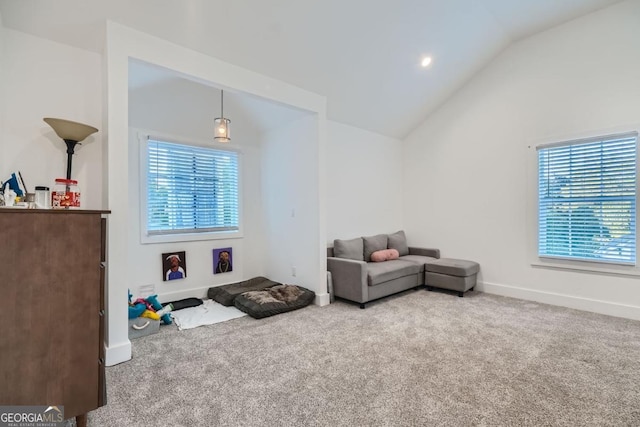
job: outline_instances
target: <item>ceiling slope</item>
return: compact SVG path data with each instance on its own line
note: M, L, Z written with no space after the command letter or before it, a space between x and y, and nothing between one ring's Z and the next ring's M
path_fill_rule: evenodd
M0 13L4 27L100 53L104 44L105 21L110 20L325 96L328 101L327 118L396 138L403 138L456 90L511 42L618 2L614 0L362 0L299 1L295 0L235 0L231 2L218 0L110 0L0 0ZM434 63L426 70L419 66L420 58L431 55Z

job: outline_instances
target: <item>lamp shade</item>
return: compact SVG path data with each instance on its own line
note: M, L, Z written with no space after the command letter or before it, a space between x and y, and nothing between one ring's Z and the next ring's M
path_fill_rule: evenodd
M229 126L230 120L222 117L214 119L215 127L215 133L214 140L221 142L228 142L231 140L230 135L230 130Z
M43 120L50 125L59 137L64 140L69 140L77 142L83 141L85 139L90 135L98 131L98 129L94 127L80 123L62 119L52 118L44 118Z
M63 139L67 147L67 163L66 176L67 180L71 179L72 157L74 153L74 149L77 144L85 139L90 135L98 131L97 128L87 125L67 120L54 118L44 118L43 120L50 126L61 139Z

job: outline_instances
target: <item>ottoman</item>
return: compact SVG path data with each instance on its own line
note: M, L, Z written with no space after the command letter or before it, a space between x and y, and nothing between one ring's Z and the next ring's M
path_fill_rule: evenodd
M459 297L463 297L464 292L473 288L476 284L476 279L479 268L479 264L473 261L445 258L440 258L425 263L425 283L427 290L431 291L433 287L457 291Z

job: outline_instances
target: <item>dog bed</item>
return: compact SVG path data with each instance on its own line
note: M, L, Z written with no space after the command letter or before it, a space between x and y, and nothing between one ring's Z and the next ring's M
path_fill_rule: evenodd
M311 303L315 298L315 293L305 288L293 285L283 285L279 284L263 290L244 292L236 297L234 303L238 309L248 314L252 317L258 319L303 308Z
M235 298L242 293L250 291L258 291L276 285L281 285L281 283L275 282L260 276L245 281L209 288L207 294L209 298L225 306L233 306Z

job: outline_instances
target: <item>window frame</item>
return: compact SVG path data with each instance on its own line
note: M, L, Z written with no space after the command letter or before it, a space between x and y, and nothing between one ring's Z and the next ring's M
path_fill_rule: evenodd
M540 204L538 183L538 149L583 142L593 141L623 135L636 134L636 253L640 256L639 248L640 244L640 213L639 209L640 205L640 123L639 125L620 127L597 131L590 131L584 133L545 138L533 141L528 146L529 155L527 165L528 176L527 217L529 241L528 253L529 263L532 267L550 269L622 276L640 276L640 257L636 261L636 265L619 263L602 260L580 260L567 258L539 255L539 208Z
M140 238L141 244L166 243L243 238L243 188L242 181L243 159L242 150L225 144L209 141L199 141L187 138L166 135L160 133L138 132L139 148L139 166ZM170 143L237 152L238 158L238 230L214 231L193 231L182 233L173 231L165 234L148 234L148 182L147 178L148 168L148 145L150 140L157 140Z

